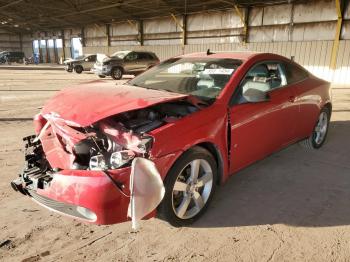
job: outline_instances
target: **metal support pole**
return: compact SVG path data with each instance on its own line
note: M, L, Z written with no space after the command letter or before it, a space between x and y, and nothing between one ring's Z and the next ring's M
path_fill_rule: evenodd
M57 63L59 63L58 53L56 41L57 41L57 37L56 39L53 39L54 49L55 63L59 64Z
M143 24L143 20L140 20L138 24L139 28L138 29L138 38L141 46L145 45L144 44L144 39Z
M64 30L61 30L62 43L62 47L63 51L62 49L63 53L63 62L66 58L65 49L65 39Z
M137 35L137 40L140 44L142 47L144 43L143 28L143 21L141 20L137 23L133 22L135 21L127 20L128 23L137 30L138 34Z
M187 45L187 15L183 15L182 20L182 26L183 24L182 33L182 42L184 46Z
M19 33L19 37L20 51L23 51L23 38L22 33Z
M50 55L48 45L48 41L49 40L45 39L45 43L46 55L46 63L50 63L51 62L50 59Z
M183 55L185 51L185 46L187 43L187 33L186 29L187 23L187 16L185 15L182 16L182 23L179 22L179 21L174 14L171 14L171 16L178 27L182 30L181 33L181 40Z
M247 7L245 12L244 21L245 21L244 24L244 43L248 43L249 41L249 19L250 11L250 7Z
M82 47L85 47L86 46L85 39L85 30L83 26L81 29L81 41Z
M106 33L107 47L110 47L111 43L110 34L110 24L106 24Z
M241 21L243 25L243 42L244 44L247 43L247 37L248 31L247 20L244 16L243 14L237 6L235 3L234 6L236 12L240 18Z
M343 21L342 12L342 5L341 0L335 0L337 15L338 16L336 28L335 36L332 49L331 62L330 66L332 70L336 68L336 66L337 59L338 53L340 40L340 36L342 27L342 19Z
M243 25L243 43L246 44L248 40L248 23L249 9L246 10L246 14L244 17L244 15L235 3L232 2L227 0L219 0L219 2L221 2L232 5L233 6Z
M107 50L107 54L109 54L109 49L111 45L110 29L110 24L106 24L106 34Z

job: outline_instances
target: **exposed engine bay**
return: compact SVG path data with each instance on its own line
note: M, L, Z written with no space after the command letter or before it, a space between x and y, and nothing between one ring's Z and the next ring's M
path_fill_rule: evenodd
M56 116L47 115L41 116L41 120L46 123L42 126L39 134L30 136L24 138L26 151L25 154L26 165L20 177L12 186L20 191L22 187L34 190L48 186L52 178L52 174L62 169L91 170L110 170L130 166L132 161L136 157L150 158L150 150L153 143L153 137L146 133L165 125L174 122L186 116L199 110L200 108L185 100L178 101L158 104L151 107L125 112L99 121L91 126L85 127L80 127L68 121L61 119ZM66 166L61 166L62 162Z
M149 108L131 111L107 118L90 127L84 128L85 133L94 134L74 145L74 152L76 156L76 160L73 168L78 169L99 169L104 166L107 169L113 169L125 166L136 156L148 157L149 151L154 140L147 133L168 123L171 123L189 114L196 112L200 109L186 101L178 101L169 103L159 104Z
M150 148L152 147L153 139L148 133L153 130L186 116L201 109L186 100L177 101L159 104L147 108L130 111L118 114L99 121L87 127L82 127L71 122L52 115L45 115L41 117L45 123L41 128L36 140L41 142L45 155L52 168L64 169L95 170L99 170L116 169L128 165L135 156L149 157ZM59 160L57 156L61 156Z

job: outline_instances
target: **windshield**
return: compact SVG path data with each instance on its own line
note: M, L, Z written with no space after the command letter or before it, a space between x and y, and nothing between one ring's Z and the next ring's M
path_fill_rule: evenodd
M119 51L114 53L113 52L112 57L117 57L121 59L122 59L129 53L131 52L129 51Z
M193 95L207 101L215 100L216 98L224 88L237 68L242 63L240 60L211 58L173 58L163 62L130 81L128 84L146 88L164 90L177 93Z

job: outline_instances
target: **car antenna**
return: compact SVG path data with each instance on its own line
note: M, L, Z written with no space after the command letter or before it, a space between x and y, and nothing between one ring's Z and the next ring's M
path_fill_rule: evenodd
M211 55L216 53L211 52L210 49L207 49L207 55Z

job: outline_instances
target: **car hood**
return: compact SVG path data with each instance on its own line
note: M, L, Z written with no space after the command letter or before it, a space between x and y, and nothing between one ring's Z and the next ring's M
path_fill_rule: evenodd
M63 62L66 64L67 63L71 63L84 61L84 59L75 59L69 58L71 59L67 59Z
M103 62L118 61L123 61L123 60L117 57L105 57L103 60Z
M128 85L115 85L115 83L106 83L102 81L94 81L89 83L64 89L58 93L47 102L42 111L42 115L52 115L75 123L83 127L88 126L100 120L108 117L114 115L128 111L145 108L156 104L184 98L188 96L164 91L147 89Z

